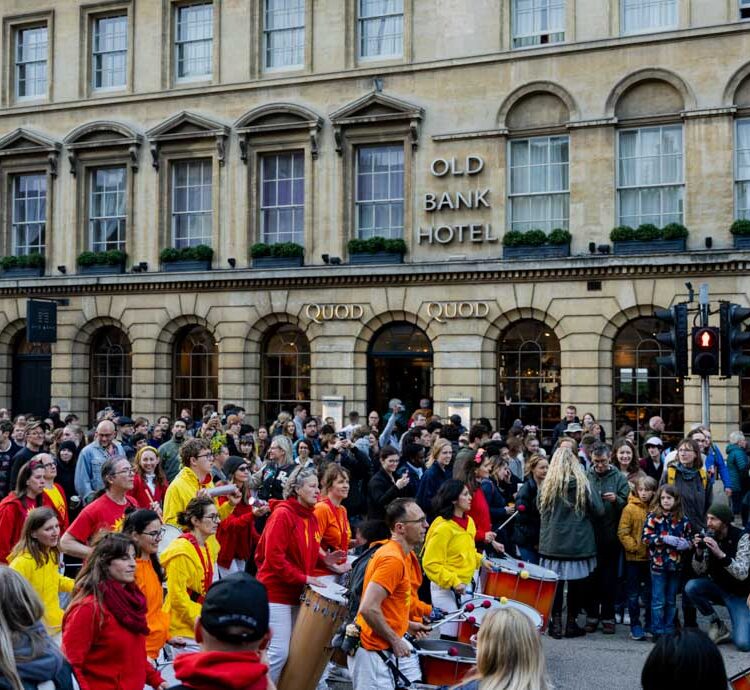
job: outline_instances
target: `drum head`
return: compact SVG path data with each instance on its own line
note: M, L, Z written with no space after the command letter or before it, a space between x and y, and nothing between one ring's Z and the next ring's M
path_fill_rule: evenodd
M163 524L162 528L164 531L162 538L159 544L157 553L160 557L164 551L172 542L183 534L182 530L172 525L167 524Z
M508 599L503 604L503 600L498 600L499 606L496 608L513 608L527 615L537 629L537 630L541 630L543 623L543 619L541 615L537 610L530 606L518 601Z
M347 591L345 587L334 583L330 583L323 587L315 585L307 585L310 589L322 597L340 604L347 604Z

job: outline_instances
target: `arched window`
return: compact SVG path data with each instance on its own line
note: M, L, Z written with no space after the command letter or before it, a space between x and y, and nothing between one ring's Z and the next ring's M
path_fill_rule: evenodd
M12 348L13 355L12 366L12 401L11 408L14 414L33 414L42 418L46 417L50 406L51 382L51 347L49 343L30 343L26 337L26 329L22 329L15 337Z
M431 343L424 331L409 322L395 322L386 325L376 333L371 342L368 353L368 409L378 410L382 414L388 410L388 401L393 398L401 399L406 409L406 417L419 407L419 401L423 398L431 398L433 353Z
M268 332L265 337L262 351L261 406L261 423L272 423L281 411L292 412L297 403L309 407L310 395L310 376L311 362L309 341L302 331L290 324L281 324Z
M208 404L218 405L218 348L212 335L203 327L195 325L185 327L179 331L175 340L173 355L173 388L172 411L173 417L177 417L183 408L189 410L193 419L201 419L203 405Z
M508 328L498 341L498 387L497 391L498 425L506 431L517 418L525 423L539 427L543 443L551 443L552 430L560 419L560 380L561 364L559 340L549 327L537 320L528 319L517 322Z
M93 423L96 418L96 413L106 407L112 407L120 414L130 416L132 409L132 353L130 343L125 333L117 327L108 326L97 330L92 340L90 351L89 421Z
M664 419L666 434L681 437L684 429L683 380L670 374L656 364L656 358L665 353L654 335L662 329L656 318L640 317L629 322L620 330L615 339L613 353L613 402L614 434L623 424L639 431L647 428L649 418L658 415Z

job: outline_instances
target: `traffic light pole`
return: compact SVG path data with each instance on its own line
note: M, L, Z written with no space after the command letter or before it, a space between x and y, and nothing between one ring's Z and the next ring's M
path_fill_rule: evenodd
M701 376L701 383L702 421L702 426L710 427L710 376ZM701 326L708 327L709 323L709 291L707 283L702 283L699 289L699 303Z

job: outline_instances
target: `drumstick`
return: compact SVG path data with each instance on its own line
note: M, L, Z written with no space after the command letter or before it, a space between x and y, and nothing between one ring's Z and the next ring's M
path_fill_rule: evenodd
M520 505L512 515L494 531L499 532L503 529L503 527L509 523L517 516L519 512L525 512L525 506Z
M434 630L442 625L455 620L466 613L471 613L477 607L471 602L467 602L462 608L450 614L444 618L431 625L431 630ZM483 608L491 608L491 601L488 599L484 599L480 605Z

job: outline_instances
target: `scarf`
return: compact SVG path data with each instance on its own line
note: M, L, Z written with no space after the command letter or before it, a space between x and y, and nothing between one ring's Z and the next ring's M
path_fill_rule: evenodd
M691 481L696 478L699 474L699 470L694 468L688 468L678 462L675 463L676 471L680 473L686 481Z
M109 579L99 583L99 589L103 597L103 603L108 610L125 629L135 634L148 635L150 631L146 621L146 598L134 583L125 584Z

